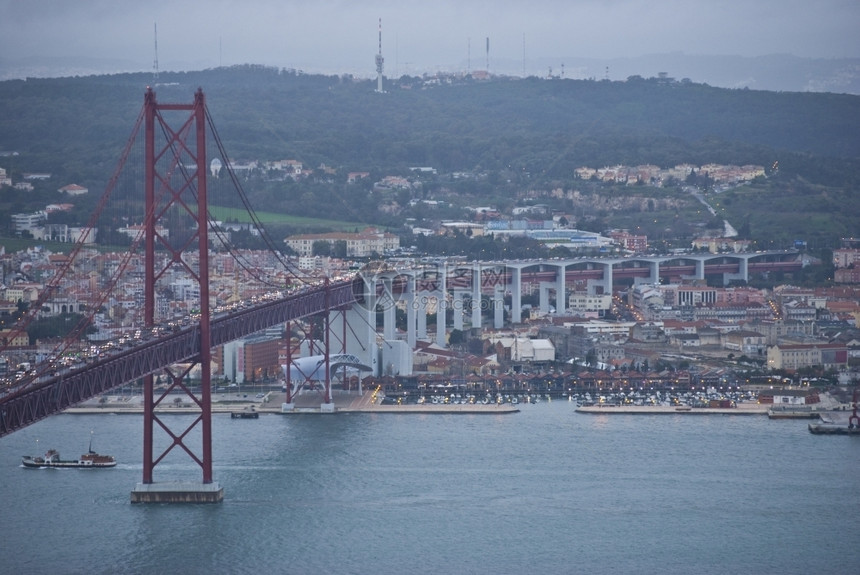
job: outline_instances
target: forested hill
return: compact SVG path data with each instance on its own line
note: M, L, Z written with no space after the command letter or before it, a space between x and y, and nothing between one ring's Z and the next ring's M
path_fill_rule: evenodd
M376 82L342 77L306 75L253 65L185 73L161 73L156 91L159 102L190 102L197 87L202 88L219 134L234 159L297 159L310 166L325 164L350 170L391 169L407 166L431 166L441 171L512 169L550 178L570 178L576 166L655 164L664 167L683 163L779 164L781 169L827 185L857 185L860 156L860 96L822 93L782 93L748 90L730 90L668 79L631 78L622 82L552 79L444 79L438 83L410 77L386 81L386 94L375 93ZM19 152L18 170L62 173L81 181L104 179L115 164L142 105L145 87L153 81L150 74L124 74L104 76L0 81L0 151Z

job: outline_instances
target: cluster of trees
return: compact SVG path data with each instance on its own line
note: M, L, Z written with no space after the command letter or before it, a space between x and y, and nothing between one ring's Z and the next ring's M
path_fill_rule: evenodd
M256 65L193 72L161 74L164 84L155 88L158 101L190 101L197 86L202 86L220 134L236 158L298 158L312 166L324 163L368 169L429 164L443 171L514 168L536 174L565 175L581 165L703 162L772 164L776 151L834 158L860 158L860 98L851 95L786 93L721 89L693 83L617 82L529 79L465 83L455 86L402 90L392 83L387 94L374 93L374 83L348 77L304 75ZM0 120L0 150L19 150L58 173L105 178L128 137L152 77L146 73L91 77L0 81L5 116ZM781 169L791 169L781 157Z

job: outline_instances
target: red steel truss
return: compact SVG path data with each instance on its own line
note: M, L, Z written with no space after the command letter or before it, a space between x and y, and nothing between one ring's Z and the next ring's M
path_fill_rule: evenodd
M154 375L149 373L144 379L144 423L143 484L153 483L153 470L174 447L183 450L202 468L203 484L212 483L211 407L211 354L208 261L208 233L206 171L206 112L203 92L198 88L192 104L159 104L151 88L147 88L144 104L145 147L145 267L144 320L146 328L156 325L155 311L156 287L157 280L170 270L178 267L197 283L200 295L199 352L195 360L200 367L201 379L199 395L192 392L182 380L191 368L176 374L168 366L163 369L169 383L167 389L157 398L154 393ZM181 433L174 433L166 421L155 413L155 409L171 391L182 390L199 408L199 416ZM170 239L158 234L157 222L171 209L185 211L196 223L196 230L186 245L171 246ZM172 438L170 444L157 458L154 451L153 432L156 424ZM199 452L185 445L185 438L198 424L201 428L202 445ZM183 252L196 237L199 262L196 271L183 257ZM189 112L175 130L162 112ZM169 260L162 268L156 269L156 247L165 250L170 254ZM189 174L184 173L189 165L193 166ZM157 134L163 134L156 144Z

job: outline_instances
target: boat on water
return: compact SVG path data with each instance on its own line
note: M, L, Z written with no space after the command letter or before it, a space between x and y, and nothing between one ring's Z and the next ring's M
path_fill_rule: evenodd
M241 411L235 412L231 412L231 419L259 419L259 413L251 406L250 408L246 408Z
M70 460L62 460L59 453L56 449L51 449L46 452L44 456L22 456L22 464L26 468L108 468L116 466L116 461L114 457L109 455L103 455L91 450L81 455L78 459Z
M838 424L821 422L823 423L809 423L808 426L810 433L818 435L853 435L860 436L860 427L852 425L844 425Z
M103 455L96 452L92 449L92 431L88 451L75 460L63 460L60 455L59 451L55 449L49 449L44 456L22 456L22 463L25 468L106 468L115 467L117 463L114 457L110 455Z

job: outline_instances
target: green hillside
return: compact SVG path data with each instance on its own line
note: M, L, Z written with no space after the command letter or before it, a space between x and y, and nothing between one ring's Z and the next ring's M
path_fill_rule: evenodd
M546 200L554 210L578 210L585 225L643 228L654 234L687 237L707 222L687 197L681 197L671 210L655 215L598 208L604 189L574 180L573 169L584 166L655 164L664 168L682 163L756 164L768 167L769 179L726 196L723 208L734 223L747 221L753 238L769 242L771 235L832 238L860 234L857 200L860 183L860 97L851 95L728 90L688 82L634 77L622 82L499 78L484 82L461 78L387 80L387 94L374 93L375 82L343 77L304 75L255 65L185 73L162 73L156 91L159 102L190 102L197 87L202 87L220 137L233 160L297 159L311 169L324 164L337 170L330 178L294 182L249 181L245 185L254 205L268 212L347 222L344 227L373 224L397 227L409 216L418 220L463 217L462 205L490 203L503 209L524 201L531 191L576 190L593 199L591 206ZM0 164L17 180L23 172L51 172L53 182L75 182L95 190L104 189L138 116L150 74L119 75L0 82L0 152L18 152L16 156L0 157ZM433 166L439 176L422 177L422 185L409 195L372 192L371 183L386 175L409 175L409 166ZM55 198L56 187L52 182L26 198L0 190L0 211L10 213ZM347 171L369 171L372 177L355 188L344 184ZM407 207L408 199L444 199L443 208ZM676 192L622 188L611 194L671 194ZM308 226L294 219L283 223L286 231ZM453 171L474 175L466 179L451 178ZM80 205L83 216L93 205Z

